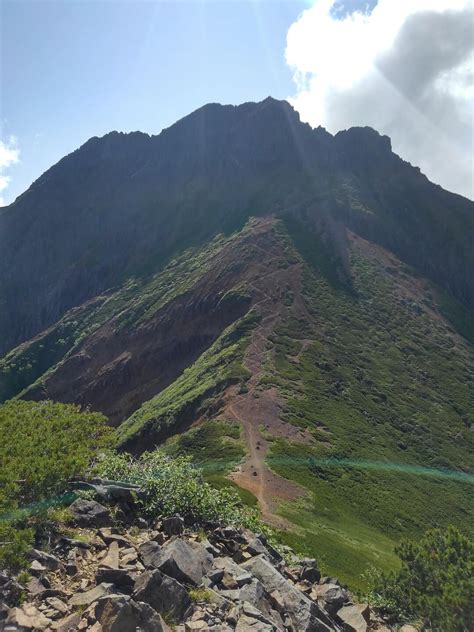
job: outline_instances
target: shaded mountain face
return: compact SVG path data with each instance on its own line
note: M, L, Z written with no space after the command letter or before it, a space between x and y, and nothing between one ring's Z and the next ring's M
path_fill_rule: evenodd
M207 105L154 137L140 133L124 134L113 132L100 139L95 137L49 170L10 206L0 210L0 354L48 327L69 310L129 277L156 271L173 256L191 245L201 244L220 231L231 231L252 215L286 215L308 224L309 229L322 234L333 257L343 262L347 258L340 227L348 227L361 235L387 247L423 274L434 280L464 304L472 306L474 300L473 259L473 204L432 184L418 171L392 153L389 139L368 128L355 128L332 136L321 128L314 130L299 121L297 113L285 102L270 100L238 106Z
M360 588L360 574L370 563L388 570L396 564L392 550L401 535L418 536L423 529L453 523L468 532L474 522L472 493L474 384L473 313L473 204L430 183L419 171L391 153L390 140L365 127L332 135L301 123L290 105L270 99L237 107L208 105L156 136L114 133L90 141L52 168L0 215L0 401L15 397L75 402L107 414L121 448L137 454L160 446L171 454L189 454L218 485L238 485L247 501L258 502L264 517L284 529L288 543L325 557L327 571Z

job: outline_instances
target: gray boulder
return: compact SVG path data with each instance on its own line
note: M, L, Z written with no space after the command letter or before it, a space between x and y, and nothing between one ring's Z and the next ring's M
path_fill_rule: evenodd
M34 604L30 603L25 603L23 606L11 609L5 623L5 630L14 630L18 632L25 632L29 630L37 630L41 631L49 628L51 624L51 620L38 610Z
M161 547L155 540L150 540L145 542L139 546L139 551L140 557L145 567L157 568L159 558L159 554Z
M144 632L165 632L167 628L161 617L152 607L145 603L139 603L135 601L128 596L116 594L112 594L102 598L97 603L95 609L95 615L104 632L134 632L138 629Z
M137 579L135 583L133 595L134 600L148 604L159 613L166 614L177 620L182 621L191 605L191 601L187 592L183 586L176 580L163 574L157 569L152 571L148 570L143 572Z
M153 565L167 575L177 580L186 584L199 585L203 577L211 568L213 559L209 552L206 550L205 546L198 542L187 541L182 539L177 539L171 541L161 548L154 560Z
M60 568L61 564L60 560L55 556L45 552L33 548L27 552L26 556L29 561L39 563L44 569L51 570L56 570Z
M276 592L279 594L282 604L295 629L301 632L329 632L338 629L320 607L295 587L292 583L285 579L263 555L258 555L240 565L259 580L268 594Z
M163 519L161 523L161 528L164 533L169 536L177 535L181 535L184 530L184 522L183 518L179 515L176 515Z
M345 605L337 611L337 617L344 625L344 632L367 632L368 628L367 622L358 607L354 605Z
M41 596L48 588L45 583L44 578L41 580L36 577L32 577L28 582L26 586L28 591L32 596L37 597Z
M75 612L62 619L58 621L53 623L51 627L56 632L76 632L77 630L81 615L79 612Z
M121 569L99 568L96 573L96 581L98 584L105 583L111 583L124 592L132 591L134 586L135 580L134 574L125 569Z
M249 542L247 546L247 550L251 555L255 556L260 555L264 555L266 559L270 561L275 565L282 561L282 557L267 541L263 535L261 535L256 537Z
M342 606L350 603L350 597L347 591L340 586L335 584L325 584L317 587L318 599L323 601L325 609L333 616L335 615Z
M74 593L68 602L70 606L88 606L102 597L113 592L113 584L109 583L103 583L98 585L87 591Z
M235 632L276 632L277 628L271 623L267 623L249 616L243 613L240 617L235 628Z
M236 629L235 627L236 632L245 632L249 631L256 632L277 632L284 629L282 625L276 625L271 619L267 617L259 610L249 603L244 601L240 607L240 616L237 622Z
M79 527L93 527L95 528L107 526L113 523L110 513L107 508L95 501L78 498L71 504L69 508L72 513L74 521Z
M320 581L321 577L321 573L317 567L316 560L312 559L303 559L301 562L302 570L300 574L300 579L308 581L311 583L316 583Z

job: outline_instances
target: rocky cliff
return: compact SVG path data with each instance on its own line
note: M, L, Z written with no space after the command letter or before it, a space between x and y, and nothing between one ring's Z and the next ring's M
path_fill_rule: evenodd
M0 354L50 326L67 311L129 277L158 270L171 257L190 245L202 243L217 233L234 229L250 216L272 214L301 218L317 234L327 226L340 224L394 251L399 257L441 285L460 301L472 307L474 296L472 273L473 210L471 202L431 184L419 171L392 153L389 139L368 128L354 128L332 136L321 128L311 130L288 104L269 98L262 102L235 106L206 105L158 135L110 133L102 138L93 138L50 169L10 206L0 210ZM327 243L338 255L339 245L331 237Z

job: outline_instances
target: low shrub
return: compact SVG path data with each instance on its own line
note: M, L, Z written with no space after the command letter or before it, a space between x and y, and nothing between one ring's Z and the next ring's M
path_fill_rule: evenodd
M17 571L26 566L24 554L33 542L39 530L43 530L49 522L66 520L67 514L61 507L67 498L66 493L69 478L84 474L97 454L110 445L111 430L107 427L104 415L80 410L78 406L47 401L36 402L13 400L0 406L0 568Z
M394 621L413 620L422 621L423 629L435 632L466 632L474 620L474 541L463 535L455 528L451 526L444 530L436 529L427 531L419 542L403 540L396 551L401 561L401 568L397 572L375 575L371 599L373 605L380 607Z
M170 457L159 450L142 455L138 460L124 453L109 456L98 463L93 472L100 477L129 483L139 484L144 491L142 501L143 512L150 517L169 516L178 513L188 522L195 523L217 522L223 524L247 527L255 531L262 532L271 537L271 530L259 519L257 511L243 506L240 497L234 489L226 487L217 489L204 481L202 470L192 464L190 457L184 456Z

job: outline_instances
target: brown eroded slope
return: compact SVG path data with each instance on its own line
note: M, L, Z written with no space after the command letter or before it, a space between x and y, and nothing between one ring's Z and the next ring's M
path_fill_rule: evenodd
M288 480L272 472L265 462L269 447L268 436L285 438L294 442L310 440L312 436L281 419L281 402L279 392L274 388L260 388L271 336L274 332L275 328L286 316L289 309L285 304L284 297L290 291L293 297L293 308L300 315L307 315L300 291L300 263L294 262L287 267L281 257L281 252L269 252L262 244L256 244L266 258L266 264L269 270L257 278L251 285L253 294L257 299L253 306L260 316L260 323L254 330L244 357L244 365L251 374L244 393L238 392L235 387L229 387L222 413L228 418L236 420L242 424L247 452L247 457L229 477L233 481L256 496L263 516L277 526L285 527L287 523L282 518L275 515L278 501L292 500L305 493L302 488ZM268 227L274 226L274 220L268 219Z

